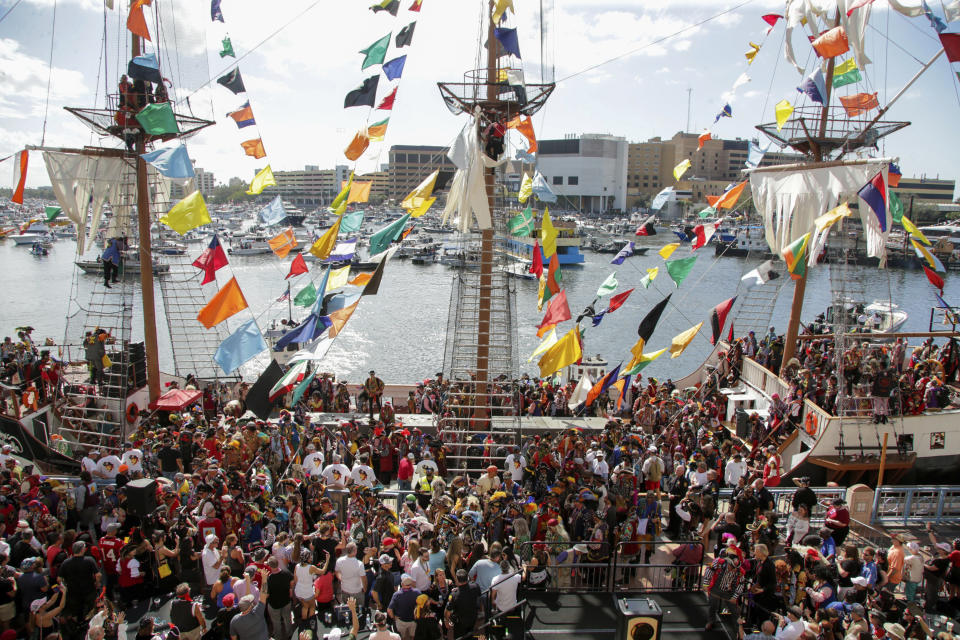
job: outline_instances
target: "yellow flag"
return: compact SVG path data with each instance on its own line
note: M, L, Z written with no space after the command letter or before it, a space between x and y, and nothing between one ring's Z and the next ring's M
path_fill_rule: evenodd
M365 286L372 279L373 275L372 273L360 273L347 283L357 287Z
M665 260L669 258L672 254L680 245L680 243L670 243L661 248L658 252L661 257Z
M555 373L564 367L576 362L581 358L582 353L578 326L575 326L555 344L547 350L538 362L541 377L544 378Z
M327 259L336 245L337 238L342 218L341 216L310 248L310 253L320 260Z
M268 165L259 172L258 172L251 183L249 188L246 193L249 195L259 195L267 187L277 185L270 165Z
M675 180L679 181L680 179L691 166L692 164L688 157L681 162L673 168L673 173Z
M657 276L659 272L659 267L654 267L646 269L647 274L640 281L644 288L648 288L652 282Z
M332 270L329 275L324 293L329 292L345 285L349 283L350 264L346 266L338 269Z
M422 202L421 205L416 208L409 211L411 218L417 218L423 216L437 199L436 197L430 197Z
M437 170L432 173L401 201L401 207L407 210L416 209L420 207L426 200L430 198L440 171Z
M347 200L344 204L359 203L363 203L368 202L373 182L356 182L351 186Z
M630 367L625 370L625 374L633 374L634 367L638 367L640 365L644 365L635 372L637 373L654 361L668 350L664 348L651 353L642 354L632 362Z
M352 171L347 181L341 185L341 190L335 199L334 199L329 208L330 211L335 211L342 206L346 204L346 200L349 195L352 186L354 175Z
M794 110L793 106L788 100L784 99L779 102L775 105L775 113L777 125L777 130L780 131Z
M910 241L918 253L920 253L931 269L938 271L941 271L942 263L924 246L914 238L910 237Z
M633 357L627 365L625 371L630 369L637 364L641 360L643 353L643 349L645 345L645 341L644 338L640 337L630 350Z
M749 43L750 49L744 55L748 61L748 65L751 64L758 53L760 49L760 45L751 42Z
M160 218L160 222L164 224L181 235L195 228L208 224L212 222L203 198L199 191L195 191L176 204L168 211L166 215Z
M834 70L834 77L840 76L844 74L857 69L856 62L854 58L850 58L842 63L836 66Z
M521 204L526 202L532 194L533 177L529 174L524 174L524 175L518 194L518 200Z
M547 278L545 274L539 278L538 287L537 307L538 311L542 311L544 301L544 297L546 290L546 284Z
M548 208L545 209L541 226L540 241L541 248L543 249L544 256L547 260L556 253L556 239L559 233L552 224L550 217Z
M901 223L905 230L909 232L911 235L927 245L931 245L931 243L925 236L906 216L901 216Z
M546 335L538 346L529 357L527 361L532 362L533 358L543 353L558 342L558 339L556 335L556 329L554 325Z
M685 349L690 343L699 331L703 324L701 321L700 323L676 336L672 340L669 350L671 354L671 358L676 358L680 356Z
M513 12L515 12L513 4L513 0L497 0L493 14L492 20L495 25L499 24L502 17L508 8Z

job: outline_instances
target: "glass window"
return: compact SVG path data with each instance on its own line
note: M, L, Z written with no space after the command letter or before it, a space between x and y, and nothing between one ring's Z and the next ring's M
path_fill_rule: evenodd
M401 153L397 153L394 157L394 162L406 162L406 154Z
M567 180L567 184L570 185L578 185L578 176L568 176Z
M563 183L563 177L561 176L554 176L552 179L552 184L555 185L562 185Z

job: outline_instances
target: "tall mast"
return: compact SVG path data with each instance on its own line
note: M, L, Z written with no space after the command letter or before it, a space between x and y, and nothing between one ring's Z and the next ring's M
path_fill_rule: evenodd
M156 402L160 395L160 377L158 355L158 342L156 328L156 316L151 237L151 217L147 165L142 156L146 148L145 131L137 136L136 149L138 236L141 290L148 391L150 402ZM132 57L141 56L141 37L132 33Z

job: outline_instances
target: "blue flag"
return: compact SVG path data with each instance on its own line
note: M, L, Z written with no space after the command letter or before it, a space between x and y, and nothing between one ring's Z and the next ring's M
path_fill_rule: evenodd
M822 70L818 67L816 71L805 78L801 85L797 90L807 95L813 101L824 104L826 92L826 85Z
M603 310L592 317L592 326L595 327L599 326L604 316L607 312L607 310Z
M265 226L271 226L281 222L288 216L283 207L281 197L277 196L258 213L258 219L260 223Z
M505 52L515 56L521 58L518 41L517 28L494 28L494 37L500 42Z
M533 180L532 187L532 193L542 202L554 203L557 201L557 197L550 188L544 176L539 172L537 172Z
M673 187L666 187L654 197L650 207L653 210L659 211L668 200L675 200L674 190Z
M633 255L634 251L634 242L629 241L618 253L612 261L611 259L611 264L620 265L623 263L624 259Z
M322 311L324 296L330 273L331 267L328 266L324 273L321 283L316 287L317 295L317 300L312 309L312 313L320 315Z
M774 142L770 141L761 146L757 141L751 140L748 145L748 158L744 165L751 168L758 167L766 153L772 148Z
M360 296L360 294L354 293L337 293L330 296L326 304L326 313L329 314L349 306L355 302Z
M403 55L387 62L382 65L382 70L385 76L390 80L394 80L401 77L404 67L407 55Z
M225 22L220 8L221 0L211 0L211 21L216 21Z
M311 313L305 321L296 328L288 332L275 342L273 349L275 351L280 351L292 342L297 344L312 341L321 335L321 334L333 324L325 317L318 316L316 313Z
M258 326L255 319L242 325L234 332L221 342L214 356L214 360L221 368L225 374L229 374L254 357L259 353L267 349L268 347Z
M195 171L185 146L181 145L176 147L160 149L140 155L146 163L153 165L161 175L170 178L187 179L195 177Z
M355 211L344 213L341 219L340 233L346 235L359 231L362 226L364 218L364 210L355 210Z
M732 107L727 103L723 108L717 115L715 118L714 125L723 117L732 117Z

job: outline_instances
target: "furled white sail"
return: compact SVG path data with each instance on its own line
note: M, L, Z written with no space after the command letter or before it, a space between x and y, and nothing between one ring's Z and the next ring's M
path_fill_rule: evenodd
M882 173L885 190L887 186L887 175L890 159L876 159L865 162L855 162L836 166L750 172L750 182L755 206L763 218L767 243L773 255L780 255L783 249L806 233L815 230L815 219L844 200L853 201L857 196L857 192L878 172ZM873 211L865 202L859 200L859 213L866 237L868 255L880 258L881 266L885 265L886 241L891 224L891 217L888 209L883 227Z
M125 161L120 158L105 158L78 154L44 151L44 158L53 190L65 214L77 227L77 254L83 254L87 247L88 206L91 218L90 230L94 234L98 225L103 205L109 195L119 183Z

